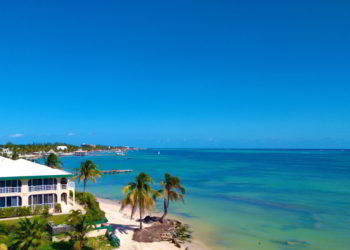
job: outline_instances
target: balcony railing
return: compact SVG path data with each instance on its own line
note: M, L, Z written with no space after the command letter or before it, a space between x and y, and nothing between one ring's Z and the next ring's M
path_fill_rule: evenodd
M0 193L14 193L21 192L21 187L4 187L0 188Z
M42 191L59 190L64 190L68 189L75 188L75 182L68 182L68 184L64 184L50 185L45 185L33 186L29 186L29 192ZM21 188L20 187L18 192L21 192ZM0 192L1 194L1 190Z
M29 192L40 191L55 190L57 190L57 185L41 185L39 186L29 186Z

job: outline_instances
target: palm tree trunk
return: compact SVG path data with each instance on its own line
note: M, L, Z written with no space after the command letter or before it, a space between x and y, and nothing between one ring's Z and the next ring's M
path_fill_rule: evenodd
M164 198L164 213L162 217L160 218L160 222L163 223L166 216L168 212L169 200L169 196L166 200L166 198Z
M142 216L141 203L141 199L139 202L140 216L140 228L142 231Z
M87 179L84 179L84 194L85 192L86 187Z

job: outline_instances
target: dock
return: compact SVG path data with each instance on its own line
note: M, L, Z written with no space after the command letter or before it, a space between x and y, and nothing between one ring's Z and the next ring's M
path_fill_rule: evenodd
M128 169L124 170L102 170L100 171L104 174L111 174L126 173L131 172L134 170Z

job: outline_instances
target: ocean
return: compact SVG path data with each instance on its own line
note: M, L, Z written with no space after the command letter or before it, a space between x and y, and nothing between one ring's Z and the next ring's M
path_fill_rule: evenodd
M179 177L186 189L185 203L178 202L170 204L170 212L191 224L195 235L214 249L350 249L350 151L342 150L252 150L208 149L149 149L140 151L129 152L127 156L117 156L113 154L105 154L83 157L61 157L65 170L69 171L78 167L83 160L92 159L100 169L133 169L132 173L105 175L95 183L88 182L86 190L100 197L118 200L122 198L121 188L141 172L145 172L153 177L155 190L159 188L159 183L166 172ZM157 210L162 211L162 199L157 202ZM82 189L81 183L77 188Z

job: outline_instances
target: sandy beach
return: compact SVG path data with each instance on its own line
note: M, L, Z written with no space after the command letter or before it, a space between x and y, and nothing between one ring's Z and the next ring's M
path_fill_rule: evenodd
M137 222L138 216L136 215L132 220L130 217L130 209L128 208L121 212L120 209L121 205L120 205L119 201L97 198L100 204L101 209L106 212L106 216L110 224L116 229L118 238L120 239L121 245L119 249L124 250L176 250L180 249L173 244L166 242L141 243L131 240L135 229L139 228L139 222ZM182 245L181 249L198 250L209 250L210 248L205 245L197 239L192 239L192 243L187 243ZM145 224L144 222L143 226L146 227L150 226L152 224ZM152 213L152 216L157 216L160 214ZM173 218L170 214L168 218Z

